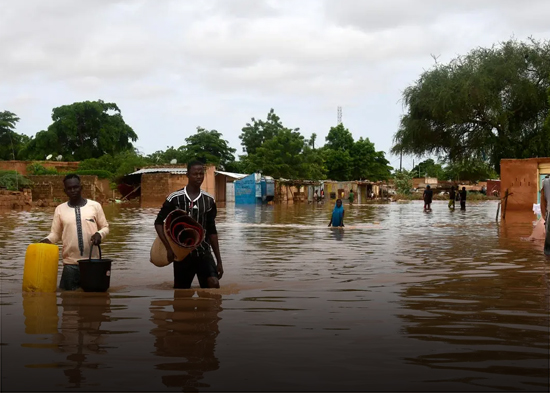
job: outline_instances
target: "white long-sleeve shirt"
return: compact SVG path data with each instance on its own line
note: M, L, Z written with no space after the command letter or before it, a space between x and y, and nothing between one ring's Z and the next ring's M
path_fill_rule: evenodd
M66 202L58 206L55 210L51 231L47 238L54 244L62 240L63 250L63 264L69 264L76 265L80 259L88 259L90 254L91 238L95 233L99 233L103 239L109 232L109 226L102 208L100 204L92 200L88 199L86 204L81 207L72 207ZM99 258L99 253L97 247L93 248L92 258ZM80 225L76 224L80 220Z

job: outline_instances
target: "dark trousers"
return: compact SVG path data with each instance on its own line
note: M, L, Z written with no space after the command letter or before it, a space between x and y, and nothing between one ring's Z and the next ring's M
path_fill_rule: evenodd
M213 257L210 252L198 254L193 253L189 255L182 261L173 261L174 277L174 288L179 289L189 289L196 274L201 288L208 288L208 283L207 281L209 277L217 277L217 267Z

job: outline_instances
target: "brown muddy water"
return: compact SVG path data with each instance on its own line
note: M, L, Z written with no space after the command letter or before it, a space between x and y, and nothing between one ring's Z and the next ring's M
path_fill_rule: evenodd
M346 207L346 225L351 227L342 231L326 228L332 206L284 205L243 208L230 206L219 209L218 225L225 270L221 290L172 290L172 267L157 268L148 261L149 248L155 236L153 223L157 210L110 206L105 208L112 232L102 247L105 257L114 259L109 293L22 294L21 289L26 246L48 234L53 210L11 211L0 212L1 280L1 373L2 391L502 391L549 391L549 259L543 255L542 244L520 240L531 233L533 215L508 215L505 223L495 222L496 202L470 203L466 212L448 210L445 202L434 202L432 213L423 213L421 202Z

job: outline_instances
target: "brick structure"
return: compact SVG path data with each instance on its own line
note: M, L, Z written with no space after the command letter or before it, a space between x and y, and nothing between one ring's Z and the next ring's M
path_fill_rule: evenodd
M141 176L141 207L160 207L164 202L167 196L173 192L179 190L187 185L188 179L186 174L165 172L153 172L151 173L143 173ZM205 169L205 178L201 188L216 198L215 171L215 166L207 166Z
M27 207L32 207L32 194L30 189L25 189L22 191L18 191L0 190L0 209L15 209Z
M516 210L531 211L538 198L538 193L541 187L540 182L540 176L550 174L550 158L544 158L516 159L505 159L501 160L501 182L500 187L501 193L501 197L503 197L507 188L511 195L509 196L506 209L509 210Z
M56 206L61 203L66 201L67 197L64 191L63 179L65 175L32 175L27 177L33 182L32 191L32 199L35 204L42 206ZM108 200L109 192L109 180L100 180L97 176L89 175L79 175L83 189L82 196L96 201L100 203L104 203Z
M50 161L24 161L10 160L8 161L0 161L0 170L14 170L18 172L24 176L28 176L27 167L32 164L35 163L39 164L46 168L56 168L58 172L67 172L76 171L78 168L79 162L72 162Z

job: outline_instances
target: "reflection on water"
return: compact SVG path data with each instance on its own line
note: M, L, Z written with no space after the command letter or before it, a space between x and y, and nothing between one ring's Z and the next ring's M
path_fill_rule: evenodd
M422 202L346 206L346 228L327 228L333 205L281 205L220 208L217 221L225 271L220 290L172 290L172 268L156 268L148 260L150 246L156 234L152 225L158 209L112 206L105 207L112 231L102 248L105 257L114 259L109 294L82 293L20 294L26 245L48 234L53 209L0 212L2 339L2 377L3 391L85 390L90 391L299 391L310 390L351 391L483 391L500 390L549 391L549 264L542 251L542 241L521 241L531 233L534 215L508 212L506 221L495 221L496 203L470 203L466 212L449 210L444 202L435 201L429 214L423 214Z
M218 323L220 319L219 314L222 310L221 306L222 298L221 294L198 291L198 297L193 297L195 291L185 290L175 290L173 300L152 300L150 309L152 314L151 320L157 326L150 331L155 338L154 345L155 349L154 354L160 357L161 363L155 365L156 368L165 372L162 378L162 383L167 387L180 387L187 391L194 391L210 385L199 382L203 379L203 373L219 369L219 362L215 355L216 338L219 333Z

